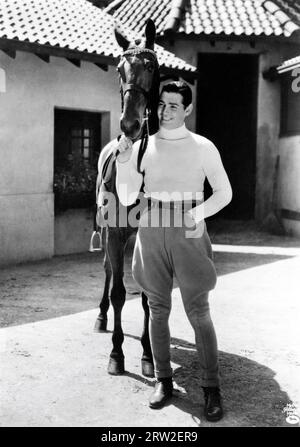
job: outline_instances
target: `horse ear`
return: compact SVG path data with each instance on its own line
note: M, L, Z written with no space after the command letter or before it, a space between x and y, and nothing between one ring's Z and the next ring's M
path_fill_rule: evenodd
M122 47L125 52L129 46L129 42L130 43L124 36L122 32L122 28L120 24L116 22L114 30L116 39L118 44Z
M156 29L155 24L152 19L148 19L146 25L145 33L146 39L146 48L154 50L154 45L156 33Z

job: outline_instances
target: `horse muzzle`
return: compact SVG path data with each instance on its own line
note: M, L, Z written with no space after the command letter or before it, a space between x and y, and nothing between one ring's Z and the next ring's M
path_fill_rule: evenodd
M120 126L122 131L125 135L127 137L134 140L138 138L141 132L142 128L143 121L139 121L138 119L131 121L121 118L120 122Z

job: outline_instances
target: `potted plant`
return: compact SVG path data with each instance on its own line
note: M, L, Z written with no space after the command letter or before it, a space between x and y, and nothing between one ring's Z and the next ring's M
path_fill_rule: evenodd
M53 188L55 196L55 211L63 211L72 208L88 208L93 206L95 202L95 193L97 170L87 165L82 161L75 166L71 167L67 166L63 167L57 167L54 177L54 184Z

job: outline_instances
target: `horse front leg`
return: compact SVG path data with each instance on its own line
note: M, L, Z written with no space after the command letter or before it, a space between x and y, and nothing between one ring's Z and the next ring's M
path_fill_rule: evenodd
M121 235L118 229L110 230L107 247L113 275L113 284L110 297L114 312L114 325L112 338L113 348L111 352L108 368L108 373L114 375L119 375L125 373L125 367L124 356L122 348L124 337L122 326L122 311L126 297L126 291L123 280L124 272L124 243L121 238Z
M152 352L150 343L149 332L149 309L147 296L142 292L142 304L144 312L144 323L143 330L141 338L141 342L143 349L143 354L141 362L142 374L147 377L154 377L154 369Z
M100 312L96 320L94 328L94 332L100 333L107 331L107 313L110 305L109 300L109 289L112 273L110 262L107 253L105 253L104 262L103 262L105 274L105 281L103 293L99 306Z

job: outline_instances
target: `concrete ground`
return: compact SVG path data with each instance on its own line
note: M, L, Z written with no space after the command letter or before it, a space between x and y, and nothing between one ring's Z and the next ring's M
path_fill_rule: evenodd
M0 272L1 313L0 346L1 363L0 370L1 399L0 426L36 426L135 427L263 426L297 426L300 414L300 357L299 353L300 331L299 273L300 269L300 243L292 238L267 235L256 228L242 225L231 231L223 230L221 226L211 232L218 275L218 285L211 295L211 311L218 338L225 414L224 419L214 425L203 420L203 402L199 378L199 368L192 330L184 313L178 288L173 289L173 306L170 321L172 340L171 351L176 392L170 404L161 410L149 410L147 402L155 380L142 377L140 369L141 346L139 341L142 325L142 306L130 273L130 253L127 257L125 278L128 289L127 301L123 311L125 368L127 372L122 376L109 376L106 371L111 346L112 314L110 309L108 332L99 334L93 332L93 326L98 313L97 307L104 277L101 265L102 254L88 254L58 257L47 261L8 267Z

